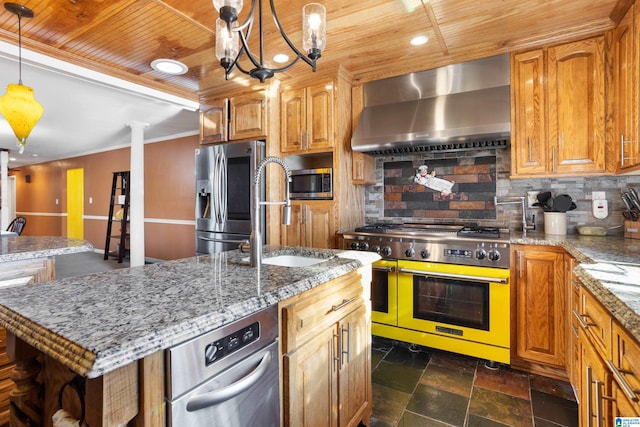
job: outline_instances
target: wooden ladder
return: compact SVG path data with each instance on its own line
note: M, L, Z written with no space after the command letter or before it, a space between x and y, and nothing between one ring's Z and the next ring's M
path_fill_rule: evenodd
M122 263L124 258L128 253L127 247L129 235L129 220L128 216L130 196L130 171L120 171L118 172L113 172L112 186L105 245L104 252L104 260L108 260L109 256L117 257L118 263ZM119 243L115 251L110 251L111 238L119 239ZM120 222L120 230L118 234L112 234L113 222ZM114 206L121 206L121 214L117 212L118 218L114 218Z

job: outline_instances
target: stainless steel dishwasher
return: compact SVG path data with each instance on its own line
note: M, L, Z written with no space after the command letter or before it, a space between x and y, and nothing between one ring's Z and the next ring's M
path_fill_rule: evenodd
M166 350L167 382L167 425L173 427L212 427L279 426L279 411L278 348L276 339L278 334L277 309L276 305Z

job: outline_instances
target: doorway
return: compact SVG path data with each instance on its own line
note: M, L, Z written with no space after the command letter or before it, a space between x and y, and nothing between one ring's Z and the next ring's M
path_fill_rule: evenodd
M77 169L71 169L67 170L67 238L73 238L84 239L83 206L84 184L84 171L82 167Z

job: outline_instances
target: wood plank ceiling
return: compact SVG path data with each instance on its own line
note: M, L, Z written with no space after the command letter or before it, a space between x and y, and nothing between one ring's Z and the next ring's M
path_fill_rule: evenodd
M613 27L630 4L630 0L367 0L360 1L320 0L327 8L327 47L318 63L318 74L333 72L340 66L351 72L356 81L369 81L475 58L598 34ZM21 3L34 11L36 17L22 21L23 47L114 76L195 100L232 94L258 84L237 73L227 82L215 56L215 28L216 12L209 0L26 0ZM281 22L293 42L300 46L301 9L306 0L273 0ZM161 57L176 59L190 67L187 75L168 77L150 68L151 60ZM0 12L0 40L17 44L17 18L2 8ZM269 24L265 29L265 52L268 57L287 50L265 11ZM283 82L292 81L311 72L306 64L299 63L288 71L277 75ZM428 35L430 42L414 48L408 41L417 34ZM250 1L246 0L241 21L249 9Z

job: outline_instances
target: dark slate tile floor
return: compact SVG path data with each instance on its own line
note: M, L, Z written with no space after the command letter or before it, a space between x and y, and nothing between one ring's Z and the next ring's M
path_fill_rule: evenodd
M578 410L572 389L568 383L514 370L503 364L496 370L488 369L482 360L419 346L410 345L374 336L372 353L373 411L371 427L436 427L449 426L472 427L544 427L578 427Z

